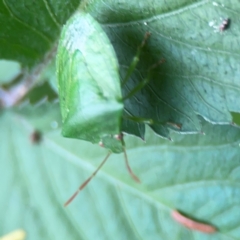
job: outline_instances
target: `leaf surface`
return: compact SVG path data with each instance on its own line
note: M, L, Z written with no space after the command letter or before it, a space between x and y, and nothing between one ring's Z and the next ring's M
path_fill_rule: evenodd
M209 121L215 123L228 123L232 121L231 112L240 112L238 99L240 86L238 81L239 71L239 21L237 9L239 9L240 4L237 0L212 2L207 0L203 1L182 0L177 1L123 1L119 3L109 0L105 1L97 1L81 2L80 7L83 11L88 11L103 26L111 41L118 57L122 79L147 31L151 32L151 36L144 47L140 58L140 62L137 69L123 90L124 96L147 76L149 69L161 59L164 58L166 62L153 69L149 84L133 97L125 101L125 115L155 120L156 124L150 127L158 134L163 137L169 137L169 128L182 132L201 132L201 122L198 117L199 114ZM54 49L53 47L58 38L61 27L69 17L79 6L79 1L38 1L34 4L30 1L18 1L7 0L0 3L1 14L0 19L1 23L0 30L0 54L2 58L13 59L21 62L23 66L33 67L37 63L41 64L46 62ZM126 121L123 125L123 131L142 137L144 136L144 124ZM230 26L226 31L220 32L220 26L225 18L229 18L231 22ZM182 128L178 130L174 124L181 124Z
M240 150L240 129L230 126L215 126L204 122L203 129L207 135L191 135L185 136L173 133L175 142L160 139L148 130L145 143L132 137L125 137L129 160L132 168L143 183L139 185L132 181L125 167L122 154L113 154L107 163L95 178L79 195L69 207L64 208L63 204L77 188L96 168L106 154L106 150L86 142L62 138L59 131L51 127L52 120L58 122L60 118L58 105L46 105L34 110L3 113L1 114L0 163L1 174L0 181L5 184L0 185L1 198L0 203L0 236L17 228L22 228L27 231L28 239L165 239L176 239L226 240L239 239L240 203L239 171L240 162L239 158ZM172 209L178 209L190 217L216 226L218 230L216 234L209 235L186 229L172 219L171 214ZM29 136L37 126L43 133L43 141L37 145L30 144ZM41 121L38 120L38 112L47 112L51 108L51 115L42 115Z
M24 1L2 0L0 3L0 20L1 24L0 29L0 54L1 58L10 59L21 62L23 66L28 66L32 67L43 60L43 56L52 48L56 41L60 32L61 27L72 13L78 6L79 2L75 0L69 1L52 0L48 1Z
M182 124L181 132L201 132L201 124L197 115L202 116L209 121L215 123L228 123L232 121L230 111L239 112L239 64L239 20L237 11L240 7L240 3L236 0L228 1L194 1L190 0L172 1L141 1L141 5L138 1L122 1L120 5L115 1L110 0L102 2L96 1L89 7L91 14L101 23L111 40L117 54L121 68L121 75L124 76L125 72L143 39L145 33L150 31L151 35L143 49L138 67L134 75L123 90L125 95L147 76L148 70L161 59L165 58L165 63L153 69L149 85L130 99L125 102L125 108L129 115L153 119L157 122L169 122ZM168 128L173 126L157 124L151 126L157 134L168 137ZM220 26L225 18L230 18L231 23L228 29L222 32ZM125 127L127 132L129 128Z

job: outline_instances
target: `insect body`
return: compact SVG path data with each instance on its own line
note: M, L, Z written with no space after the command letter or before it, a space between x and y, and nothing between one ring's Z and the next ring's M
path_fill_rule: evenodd
M78 12L72 17L64 28L61 37L58 50L57 69L59 94L61 111L63 124L62 133L64 137L76 138L96 143L103 142L104 146L114 152L122 152L122 147L118 140L114 141L109 145L108 137L113 140L113 135L120 133L121 119L123 108L123 102L121 93L120 78L118 72L118 65L114 50L102 28L89 14Z
M219 27L220 31L223 31L229 28L231 20L228 18L226 19L224 19Z
M101 27L89 14L81 12L77 12L67 23L62 32L58 49L57 64L57 69L59 96L63 124L62 133L65 137L82 139L94 143L99 143L106 148L115 153L124 152L125 159L128 171L135 180L140 180L134 175L129 166L126 155L123 138L121 134L121 128L123 111L124 107L120 79L118 61L114 50L107 36ZM110 152L94 173L82 184L74 195L64 204L67 205L73 200L80 190L82 190L106 161L110 155ZM123 81L124 83L136 66L141 49L149 35L148 32L137 53L137 56L130 66L126 77ZM130 92L129 97L140 88L138 86Z

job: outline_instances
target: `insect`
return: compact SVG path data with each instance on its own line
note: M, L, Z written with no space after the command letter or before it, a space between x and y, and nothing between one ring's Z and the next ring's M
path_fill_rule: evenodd
M219 27L220 31L223 31L229 28L230 26L231 21L228 17L227 19L224 19Z
M132 171L128 163L123 136L121 133L121 127L124 104L124 99L129 98L142 88L148 81L144 81L131 90L126 97L122 97L121 86L118 61L114 50L107 36L99 24L89 14L81 12L76 12L64 27L62 31L58 48L57 63L57 71L59 95L61 112L63 125L62 130L62 135L66 137L80 139L99 144L109 150L108 154L93 174L85 181L65 204L66 207L88 183L92 179L107 160L112 153L119 153L123 152L127 168L130 174L135 181L140 182L138 178ZM138 49L137 53L129 67L126 76L122 81L122 85L125 84L137 65L141 51L151 33L146 33L144 38Z
M198 222L186 217L187 216L182 215L179 211L175 210L173 210L171 215L176 221L188 228L202 232L207 233L212 233L216 232L216 228L214 226Z

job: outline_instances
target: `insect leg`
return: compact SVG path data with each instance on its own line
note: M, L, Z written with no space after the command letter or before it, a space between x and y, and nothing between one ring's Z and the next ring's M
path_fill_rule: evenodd
M165 61L166 60L162 59L159 61L151 67L149 68L147 77L142 81L134 88L122 99L125 100L131 97L137 93L139 91L146 85L149 83L151 76L151 71L152 69L157 67L157 66Z
M141 182L139 178L134 174L129 164L129 163L125 147L125 143L123 137L123 133L122 133L115 135L114 138L120 141L121 141L122 145L122 148L124 153L124 157L127 169L130 175L135 181L139 183Z
M139 178L134 174L129 164L128 159L126 152L125 147L123 147L124 156L126 165L129 173L134 180L139 183L141 182Z
M99 170L104 164L108 159L111 154L111 153L110 151L98 167L92 174L89 178L82 183L78 189L69 199L64 205L65 207L71 203L78 194L91 180L97 173Z
M139 61L139 57L141 53L142 49L146 43L147 40L150 36L151 35L150 32L147 32L145 35L143 40L141 44L138 48L137 54L136 54L131 63L127 71L127 73L122 82L121 84L122 88L126 83L135 69Z
M123 118L134 121L134 122L148 124L148 125L159 124L166 124L177 129L181 129L182 125L183 124L178 123L174 123L169 121L165 122L167 121L156 121L152 119L138 117L132 116L128 116L124 115Z

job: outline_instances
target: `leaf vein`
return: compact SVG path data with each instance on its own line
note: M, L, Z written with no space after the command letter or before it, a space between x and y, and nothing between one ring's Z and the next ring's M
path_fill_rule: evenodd
M120 192L121 191L116 191L117 194L119 198L120 202L120 203L125 214L127 220L131 228L135 233L135 234L139 239L143 240L143 239L137 229L137 228L131 218L126 207L126 205Z
M46 8L48 13L49 13L49 15L52 19L56 26L59 28L61 27L61 25L58 21L50 6L49 5L49 4L47 0L43 0L43 2Z
M197 94L204 105L205 104L209 108L219 113L224 116L226 115L221 111L213 106L207 102L201 94L194 85L192 81L188 78L188 80L193 89Z
M34 28L30 25L24 22L14 15L14 14L9 7L6 2L6 0L3 0L3 3L7 9L9 13L14 19L25 27L26 27L39 36L46 42L49 44L53 43L52 42L51 39L50 39L44 34L35 28Z

